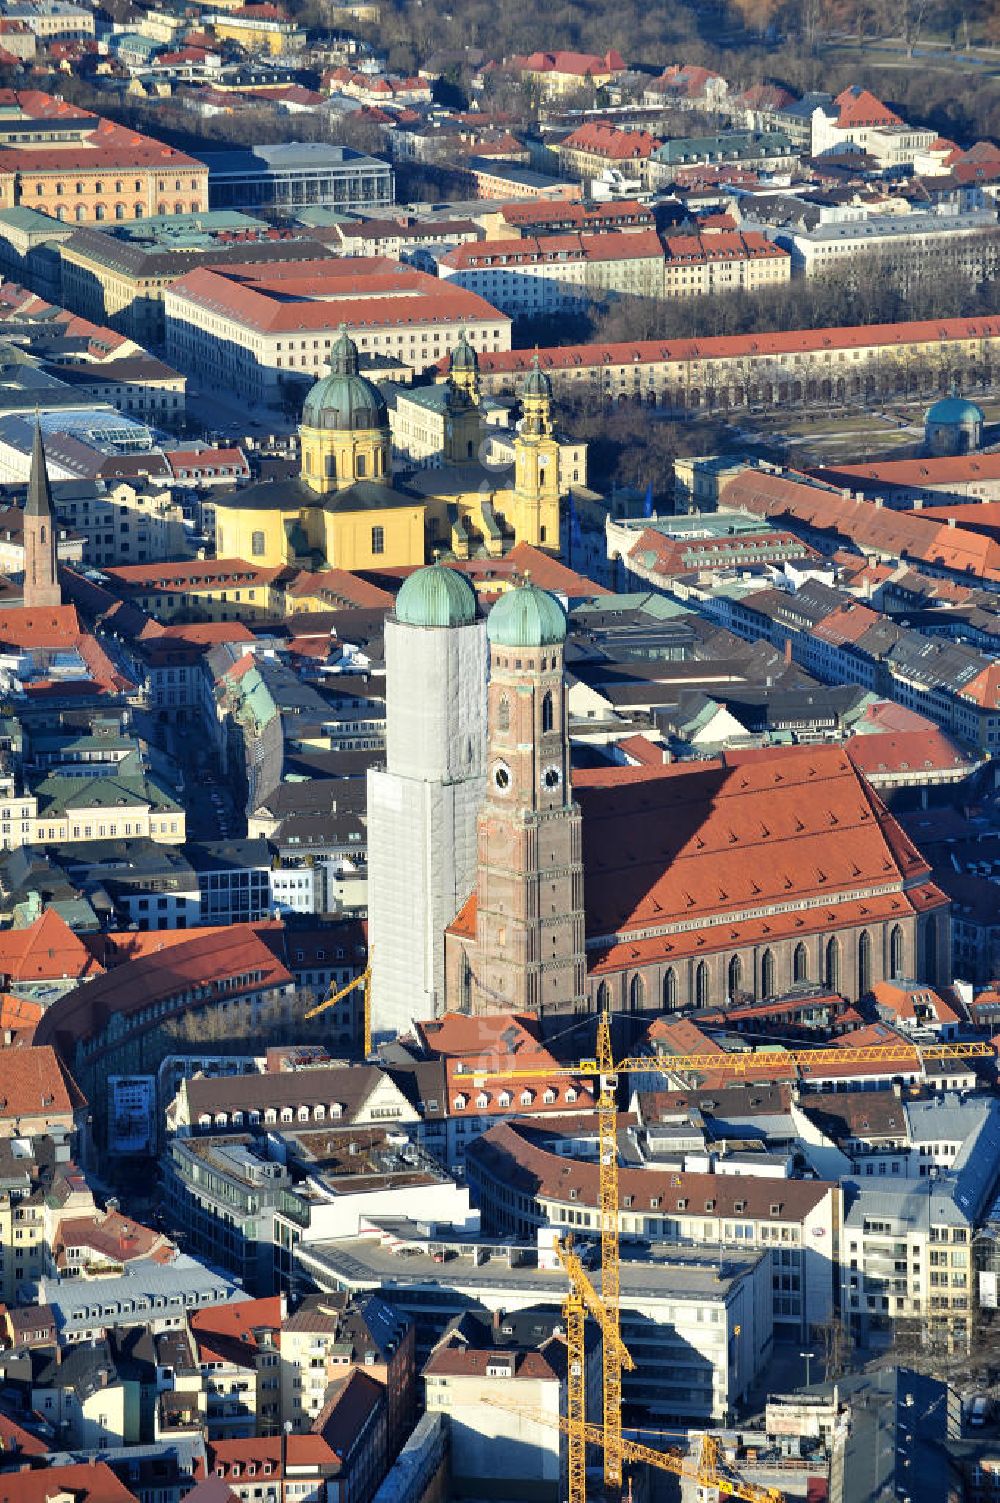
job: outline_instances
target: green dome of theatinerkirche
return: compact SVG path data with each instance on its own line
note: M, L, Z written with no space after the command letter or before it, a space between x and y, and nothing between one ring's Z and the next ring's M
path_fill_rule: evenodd
M405 580L396 597L395 608L396 620L408 625L423 627L451 627L467 625L475 621L477 605L475 591L468 579L456 570L442 564L434 564L417 570Z
M503 594L491 610L487 622L487 635L491 644L511 648L525 648L546 646L564 642L567 630L566 614L561 604L554 596L532 584L526 583Z
M364 431L385 428L388 423L388 413L384 399L376 386L358 373L358 349L344 329L331 350L329 374L319 379L308 392L302 409L302 425L309 428L343 431Z
M550 378L541 368L539 358L536 353L533 360L531 369L525 379L522 391L523 397L542 397L552 399L552 384Z
M469 371L478 372L478 356L474 348L468 339L466 332L463 328L459 335L459 341L450 353L450 368L451 372Z

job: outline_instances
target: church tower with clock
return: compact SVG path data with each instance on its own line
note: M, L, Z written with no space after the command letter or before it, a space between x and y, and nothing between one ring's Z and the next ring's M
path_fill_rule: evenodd
M487 620L490 661L485 799L478 818L474 940L463 953L462 997L449 1000L475 1013L515 1010L548 1015L586 1010L581 813L572 798L564 680L565 613L556 598L527 582L501 596Z

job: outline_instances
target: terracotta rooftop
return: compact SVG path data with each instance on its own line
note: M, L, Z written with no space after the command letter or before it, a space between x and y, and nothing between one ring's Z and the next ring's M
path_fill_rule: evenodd
M116 968L78 987L52 1004L41 1019L36 1036L43 1043L56 1042L71 1054L77 1041L103 1028L112 1013L125 1017L148 1010L148 1028L161 1026L152 1015L152 1005L160 1002L184 1011L194 993L223 985L235 995L242 991L257 992L288 985L293 977L258 932L261 926L236 924L206 931L179 931L182 938ZM164 941L166 932L148 935L148 939Z
M68 925L55 909L49 907L30 925L0 932L0 976L6 977L6 985L57 980L72 978L79 980L100 974L104 970L85 943Z
M42 1044L11 1051L0 1051L0 1120L7 1121L40 1117L54 1118L70 1116L85 1106L86 1101L69 1072L50 1046Z
M335 329L345 322L354 330L426 326L463 319L476 325L486 322L499 327L511 321L475 293L392 261L348 258L296 263L294 268L275 266L222 270L199 267L174 282L167 296L266 333Z
M197 1310L189 1316L189 1326L197 1348L199 1362L220 1362L253 1367L259 1349L258 1332L271 1332L276 1342L283 1316L281 1296L271 1296Z
M50 1503L55 1498L70 1497L77 1503L137 1503L137 1499L104 1461L92 1459L88 1462L49 1466L0 1474L0 1503Z
M601 343L547 347L537 351L542 370L625 366L664 362L695 363L708 360L820 353L837 350L898 348L910 345L1000 337L1000 316L931 320L694 338ZM521 349L479 354L480 371L484 374L507 371L528 373L536 351Z
M840 748L816 747L725 754L717 760L657 767L578 771L573 787L583 809L588 934L626 934L631 930L762 906L879 887L896 894L902 883L927 873L928 867Z
M623 1166L619 1171L619 1187L623 1201L630 1195L636 1209L657 1208L665 1217L688 1211L696 1215L712 1206L712 1214L731 1217L735 1214L780 1223L799 1223L838 1187L823 1181L691 1173ZM561 1138L574 1136L575 1126L568 1122L564 1133L558 1127L521 1121L499 1124L469 1146L469 1155L486 1164L492 1174L539 1197L561 1203L572 1199L584 1207L597 1205L599 1192L599 1165L557 1152Z
M930 732L919 730L851 736L844 746L854 766L870 777L877 774L963 770L971 771L974 764L945 733L936 728Z

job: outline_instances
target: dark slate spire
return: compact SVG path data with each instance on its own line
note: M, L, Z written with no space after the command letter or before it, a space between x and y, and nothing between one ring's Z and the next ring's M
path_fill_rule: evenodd
M30 476L24 515L51 519L53 513L51 492L45 457L40 421L36 416Z

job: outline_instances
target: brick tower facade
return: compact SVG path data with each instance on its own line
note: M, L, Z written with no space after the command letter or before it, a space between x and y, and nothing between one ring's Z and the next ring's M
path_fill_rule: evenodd
M54 516L40 424L36 422L27 500L24 507L23 530L24 559L23 606L28 609L57 606L61 605L61 591L58 583L56 541L57 525Z
M563 667L565 616L557 600L529 584L508 593L494 608L487 625L490 645L486 795L479 817L475 942L466 955L465 1001L471 1011L523 1010L538 1014L565 1013L586 1010L581 814L572 797Z

